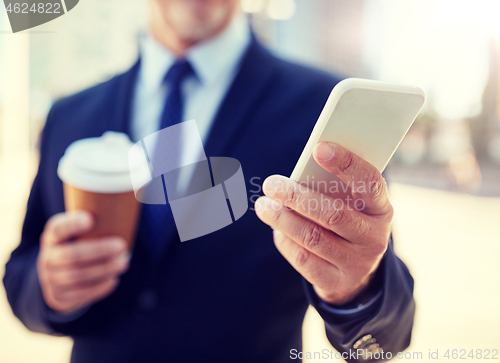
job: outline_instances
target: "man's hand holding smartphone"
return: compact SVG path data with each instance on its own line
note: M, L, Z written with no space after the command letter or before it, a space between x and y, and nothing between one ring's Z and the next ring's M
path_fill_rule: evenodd
M389 200L385 181L380 172L372 165L338 144L322 142L317 144L313 152L314 158L319 165L330 173L335 175L348 186L358 186L351 189L350 197L341 204L335 196L318 192L282 176L272 176L266 179L263 186L264 196L258 199L255 206L258 217L274 229L274 241L278 250L301 275L312 284L319 297L330 304L344 304L349 302L359 294L370 282L388 246L393 210Z

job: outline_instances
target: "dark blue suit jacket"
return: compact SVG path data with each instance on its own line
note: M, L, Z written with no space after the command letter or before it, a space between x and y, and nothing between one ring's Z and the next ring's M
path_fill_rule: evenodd
M275 249L270 228L257 219L252 204L261 193L260 186L265 178L272 174L290 175L331 90L338 80L331 75L280 60L253 40L242 61L241 68L218 112L205 148L207 156L225 156L239 159L246 179L251 209L237 222L221 230L185 243L171 239L160 263L153 264L142 241L137 241L130 268L113 294L92 306L85 314L73 320L58 322L42 299L35 263L39 248L39 237L48 218L64 210L62 184L56 174L57 163L67 147L77 139L100 136L106 130L129 132L131 99L139 63L127 72L97 86L57 102L50 112L42 139L40 166L30 196L20 244L7 264L4 281L9 301L16 316L32 331L70 335L74 340L72 363L139 362L289 362L291 349L301 350L301 324L309 302L318 307L319 299L310 287ZM398 352L409 344L414 312L413 281L407 269L395 255L391 243L380 267L383 295L375 307L362 313L340 318L317 307L325 320L327 333L333 346L341 352L348 351L360 337L371 334L385 351Z

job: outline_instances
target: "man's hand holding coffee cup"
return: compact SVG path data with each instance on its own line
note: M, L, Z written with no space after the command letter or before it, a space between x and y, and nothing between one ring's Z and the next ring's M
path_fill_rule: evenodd
M255 208L260 219L274 229L274 239L277 249L302 276L312 284L319 297L332 304L343 304L349 302L367 287L388 246L393 209L389 201L385 180L376 168L353 153L337 144L319 143L314 149L314 157L318 164L331 173L336 175L341 181L351 187L347 200L343 196L341 204L335 196L319 193L282 176L272 176L266 179L262 189L266 195L257 200Z
M93 303L104 298L114 291L119 282L119 276L127 270L129 265L129 251L123 238L115 236L74 239L90 232L93 228L95 223L90 213L83 211L74 211L55 215L48 220L40 240L40 251L37 261L37 269L42 292L47 305L55 311L68 313Z
M133 144L125 133L106 132L100 137L77 140L68 147L58 166L58 175L63 182L65 213L58 214L49 219L40 238L40 251L37 262L37 269L43 296L48 306L56 311L68 313L98 301L112 293L118 285L120 275L128 269L130 256L133 246L139 211L139 202L136 200L130 178L128 152Z

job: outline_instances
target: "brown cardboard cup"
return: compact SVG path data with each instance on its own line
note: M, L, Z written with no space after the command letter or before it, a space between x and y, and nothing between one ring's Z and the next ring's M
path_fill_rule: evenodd
M83 210L89 211L94 216L95 226L89 233L78 237L78 239L107 236L120 236L124 238L130 251L132 250L137 228L140 204L135 197L130 178L128 159L128 151L132 145L127 135L113 132L106 132L102 137L78 140L69 146L59 163L58 174L63 182L65 207L66 211Z

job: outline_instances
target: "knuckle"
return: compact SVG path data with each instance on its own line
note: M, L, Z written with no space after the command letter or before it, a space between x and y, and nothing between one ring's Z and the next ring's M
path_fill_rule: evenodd
M47 253L46 249L40 249L40 251L38 255L36 260L36 264L37 270L45 270L48 266L48 260Z
M57 237L64 236L65 233L67 229L68 222L66 214L62 213L61 213L54 215L47 223L48 226L47 231L53 235Z
M356 169L357 164L356 160L354 156L351 152L346 152L345 154L344 152L344 157L340 159L340 161L338 165L339 169L344 173L349 173Z
M67 283L68 277L67 279L67 274L59 272L58 273L52 272L53 273L48 273L46 280L49 286L53 287L51 288L56 288Z
M304 266L307 262L309 258L311 253L303 248L300 248L297 253L296 258L295 256L295 261L298 267L300 267Z
M387 189L387 186L386 181L382 175L378 170L372 170L372 171L368 173L367 181L368 185L368 193L374 197L376 198L384 195Z
M86 246L86 253L89 258L97 258L109 256L113 254L116 250L117 242L113 240L104 240L96 243L88 244Z
M60 223L54 223L51 229L52 234L57 237L63 236L65 228L64 224L59 222Z
M317 269L319 270L318 275L321 280L319 281L323 281L325 282L325 286L329 287L331 289L334 284L333 278L332 277L328 270L324 269Z
M388 203L387 211L386 216L387 220L389 224L391 223L394 216L394 206L393 208L392 204Z
M370 194L376 198L381 197L383 194L385 190L385 182L380 175L374 175L376 176L369 178L370 182L369 189Z
M76 246L71 246L74 248L68 248L63 251L60 256L61 260L61 262L64 262L70 264L74 264L79 260L80 254L79 249L76 248Z
M53 273L48 272L43 274L41 275L43 276L39 276L40 282L43 285L52 288L57 285L57 277L53 275L55 274Z
M354 264L354 262L357 258L357 256L353 251L352 249L343 250L342 253L339 247L337 245L336 253L337 251L337 255L335 256L341 256L346 265L350 266Z
M39 282L42 289L42 290L50 288L51 285L52 287L52 283L50 275L44 272L40 271L38 273Z
M58 213L49 218L46 223L44 229L40 238L42 245L48 243L51 238L51 237L56 236L57 238L59 231L60 233L60 228L61 220L63 216L63 213Z
M271 216L272 224L277 225L281 222L283 210L283 208L278 208L280 209L272 209L270 215L271 213Z
M310 250L314 250L319 246L321 239L322 234L321 232L321 228L317 225L313 223L311 223L305 228L306 232L305 231L304 245L305 247Z
M61 272L50 274L49 278L51 286L57 286L68 285L72 283L73 281L71 277L71 274L67 271L63 271L65 272Z
M334 227L340 224L344 221L345 217L345 212L342 207L338 207L334 205L329 211L328 213L327 220L327 225L330 227Z
M371 227L369 223L365 220L361 218L356 226L353 228L354 232L354 238L359 241L369 241L372 235L371 231Z
M80 282L83 281L83 277L84 277L82 272L78 270L67 270L65 271L60 273L56 276L54 276L54 279L58 278L57 279L57 285L60 286L67 286L75 284Z
M76 269L68 274L68 283L76 283L84 281L86 281L91 277L89 271L88 271L81 269Z
M287 189L287 201L293 205L298 204L300 201L301 195L300 191L295 184L290 184Z
M49 240L49 233L46 227L42 233L40 237L40 244L41 250L48 244Z
M62 214L60 213L58 214L56 214L49 218L46 223L45 228L46 231L53 231L55 226L57 225L60 219Z
M320 209L319 207L318 217L320 221L324 221L326 224L327 222L331 216L332 211L335 207L335 202L331 203L331 201L327 199L325 199L321 204Z
M88 258L95 259L112 257L117 258L121 252L122 254L126 249L125 243L117 239L113 239L107 240L101 243L97 243L88 246L87 252Z
M56 267L61 264L61 261L65 261L64 260L59 252L57 248L50 248L50 250L46 251L45 264L44 262L43 266L47 271L51 268Z
M102 258L112 255L112 253L114 249L115 244L111 241L106 241L101 243L101 242L89 244L87 244L86 254L87 258L91 259Z

